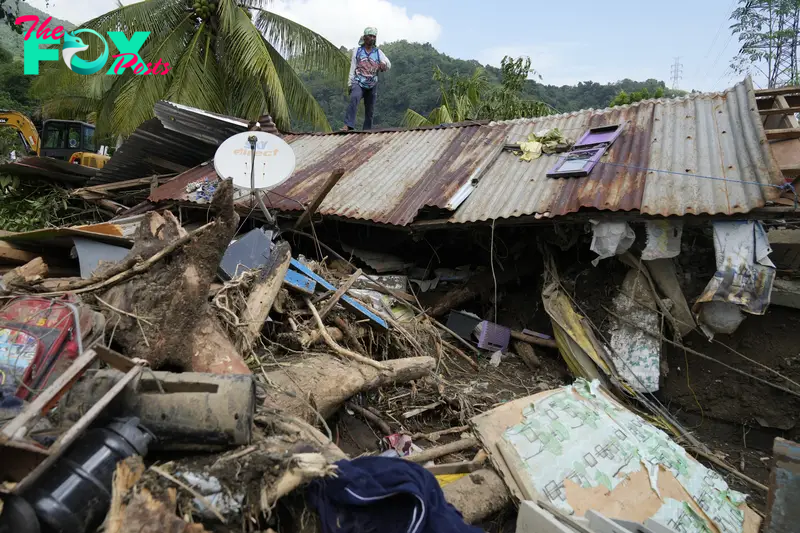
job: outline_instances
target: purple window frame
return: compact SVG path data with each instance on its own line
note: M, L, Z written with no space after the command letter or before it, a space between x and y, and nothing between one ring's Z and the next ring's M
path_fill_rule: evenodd
M560 157L556 165L550 169L546 176L551 178L570 177L585 177L589 175L595 166L613 143L622 134L623 124L617 124L593 128L587 130L569 152ZM563 164L569 160L570 156L590 152L594 152L585 165L580 170L560 170Z
M573 150L564 155L559 157L558 163L547 173L547 177L555 178L564 177L584 177L589 175L594 167L602 156L606 151L606 147L591 147L577 150ZM570 156L581 154L586 154L594 152L581 169L571 170L560 170L560 167L566 162L570 160Z
M573 149L586 148L603 144L609 146L622 134L622 124L611 125L593 128L588 129L574 146Z

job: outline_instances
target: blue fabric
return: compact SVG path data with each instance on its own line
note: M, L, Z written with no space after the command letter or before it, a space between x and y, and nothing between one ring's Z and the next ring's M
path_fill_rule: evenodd
M348 461L339 461L337 477L316 480L309 486L308 495L309 502L319 513L323 533L477 533L483 530L466 524L457 510L444 499L443 493L435 477L421 466L403 459L380 457L364 457Z
M372 129L373 123L374 106L377 95L377 86L370 89L363 88L357 82L352 84L351 88L350 101L346 112L345 123L350 128L355 129L355 122L359 101L364 98L365 116L363 126L364 131Z

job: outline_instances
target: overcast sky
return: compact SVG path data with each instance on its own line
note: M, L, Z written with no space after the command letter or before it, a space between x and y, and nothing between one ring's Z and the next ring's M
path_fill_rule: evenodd
M639 80L654 78L669 82L671 64L679 56L683 74L678 86L683 89L716 90L728 87L743 77L732 73L729 64L737 49L736 38L731 37L728 18L737 0L676 0L647 7L641 0L572 1L510 0L493 5L481 0L273 0L270 9L310 27L338 45L354 46L364 26L377 26L379 43L400 39L431 43L442 52L463 59L474 59L497 66L504 55L528 55L546 83L555 85L572 84L589 80L605 83L624 78ZM27 0L33 5L56 17L78 24L116 7L117 0L50 0L48 9L45 0Z

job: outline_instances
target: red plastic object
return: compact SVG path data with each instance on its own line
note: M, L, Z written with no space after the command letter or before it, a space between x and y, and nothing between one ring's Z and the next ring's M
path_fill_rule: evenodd
M21 399L30 401L35 395L35 391L42 390L66 368L78 354L78 347L74 337L76 333L74 312L66 303L75 305L76 301L68 297L60 299L51 299L31 297L22 297L12 300L0 313L0 326L24 332L38 339L40 346L31 364L26 368L16 395ZM82 331L86 332L91 325L90 317L82 317Z

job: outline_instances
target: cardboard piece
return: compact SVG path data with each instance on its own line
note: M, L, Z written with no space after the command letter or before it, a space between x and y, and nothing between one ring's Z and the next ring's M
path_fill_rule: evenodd
M567 514L581 516L593 509L610 518L643 522L651 518L669 527L686 533L703 532L702 523L713 533L756 533L761 519L740 500L740 494L730 491L721 476L703 466L656 428L628 410L596 385L579 380L575 385L515 400L475 417L471 421L476 434L515 498L548 502Z

